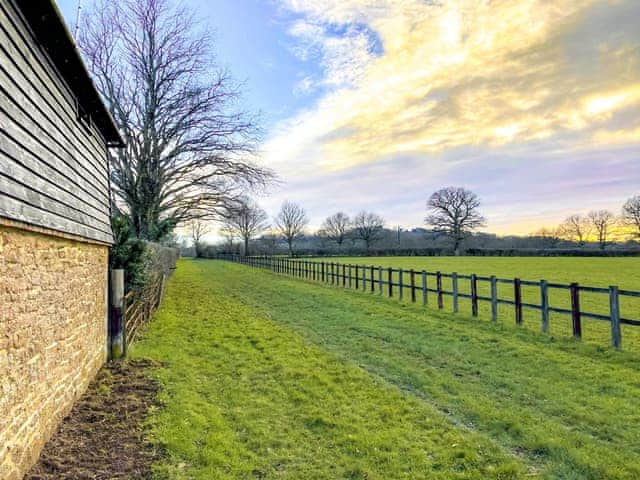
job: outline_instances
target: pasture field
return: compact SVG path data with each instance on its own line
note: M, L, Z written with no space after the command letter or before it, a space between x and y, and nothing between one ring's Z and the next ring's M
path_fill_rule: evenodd
M437 257L361 257L317 258L313 261L331 261L348 264L369 265L447 273L472 274L510 279L517 278L534 281L545 280L551 282L568 284L575 282L585 286L606 288L614 284L621 289L640 291L640 257L618 258L586 257ZM610 341L610 328L608 322L583 318L583 339L606 347ZM608 295L581 291L580 310L605 315L609 313ZM554 313L550 314L550 334L564 337L572 336L570 316ZM623 317L640 320L640 298L621 297L620 306ZM640 350L640 327L622 325L623 347ZM551 306L562 308L570 308L569 290L549 289L549 298ZM524 327L535 330L540 330L540 312L524 308ZM540 304L540 295L538 287L522 285L523 302ZM513 307L499 305L499 315L500 321L513 322ZM498 294L500 298L513 300L513 286L506 284L498 284ZM480 301L479 306L479 318L490 319L490 304ZM478 282L478 295L489 296L491 291L488 282ZM471 312L470 300L460 298L460 312ZM469 281L459 280L460 293L470 293ZM452 312L451 297L444 296L444 311ZM451 279L443 278L443 289L451 291ZM431 307L435 306L435 294L431 294ZM436 281L430 276L431 288ZM404 279L405 284L409 282L407 274ZM399 277L395 273L394 282Z
M132 346L131 356L161 362L153 374L161 383L162 408L153 411L148 424L150 439L164 451L164 460L154 468L157 479L503 479L528 478L591 480L640 478L640 355L551 337L499 323L484 322L368 294L300 280L228 262L212 260L182 261L167 286L165 301L139 342Z

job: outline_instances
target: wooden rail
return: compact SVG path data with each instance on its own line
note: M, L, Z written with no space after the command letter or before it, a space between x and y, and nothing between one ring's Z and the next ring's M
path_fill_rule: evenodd
M420 292L423 305L428 305L428 293L436 294L438 309L444 309L444 297L451 297L453 312L459 312L459 298L469 299L471 306L471 314L477 318L479 302L490 303L492 321L497 321L499 305L513 306L515 324L523 324L523 309L540 311L541 332L549 332L549 313L570 315L573 336L579 340L582 336L582 319L609 321L611 328L611 345L616 348L622 347L621 325L640 326L640 320L621 316L620 297L640 297L640 291L623 290L614 285L607 288L583 286L577 283L567 284L555 283L544 280L532 281L515 278L511 279L462 274L408 270L409 283L405 283L407 271L400 268L396 269L389 267L343 264L336 262L319 262L279 257L245 257L237 255L222 255L217 258L259 268L264 268L279 273L335 285L366 291L368 283L370 293L382 296L385 289L389 298L396 296L402 301L405 292L409 292L410 302L415 303ZM580 304L582 292L605 295L608 299L608 315L581 310ZM551 307L549 299L549 290L568 290L570 308ZM523 302L522 287L534 287L539 289L540 303ZM513 298L501 298L498 294L499 284L510 285L513 289ZM483 296L478 293L478 284L488 284L491 296ZM469 293L460 292L460 281L469 281ZM451 290L443 289L443 279L451 279ZM431 286L430 277L435 279L435 288Z
M165 280L166 276L163 274L158 274L152 281L148 282L146 286L140 289L135 289L128 292L124 298L124 336L125 352L135 339L141 327L148 322L155 311L161 304L164 291Z

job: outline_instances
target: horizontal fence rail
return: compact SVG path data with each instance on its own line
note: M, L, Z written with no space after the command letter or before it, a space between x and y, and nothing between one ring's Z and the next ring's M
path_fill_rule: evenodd
M142 288L129 291L124 297L124 347L125 355L128 348L133 342L137 334L142 326L149 321L155 311L161 304L165 286L166 274L158 274Z
M640 297L640 291L623 290L614 285L607 288L583 286L576 283L564 284L545 281L530 281L517 278L507 279L494 276L465 275L456 273L435 272L357 264L344 264L336 262L314 261L281 257L248 257L237 255L220 255L216 258L305 279L362 291L383 296L386 290L388 298L396 297L402 301L406 296L415 304L419 298L424 306L429 305L429 294L435 294L437 309L444 309L444 297L450 298L453 311L459 313L459 299L469 299L471 306L471 315L477 318L480 301L490 305L491 321L497 321L499 305L513 306L515 324L523 325L523 309L539 311L542 332L548 332L550 313L570 316L573 336L578 339L582 338L582 318L610 322L611 345L616 348L622 348L621 325L640 326L640 320L621 316L620 297ZM580 306L581 293L601 294L607 298L608 314L595 313L582 310ZM567 290L570 308L551 307L549 297L552 290ZM523 302L523 287L533 287L539 290L539 303ZM512 293L509 298L499 297L498 286L507 284ZM485 296L479 294L479 285L487 285L491 295ZM461 282L468 282L469 294L460 290ZM443 279L447 279L451 286L450 290L443 289Z

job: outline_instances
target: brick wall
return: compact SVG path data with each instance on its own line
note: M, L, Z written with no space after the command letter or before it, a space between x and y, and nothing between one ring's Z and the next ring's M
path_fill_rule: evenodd
M0 227L0 480L20 479L37 459L40 450L105 360L106 330L106 299L108 248L103 246L8 227Z

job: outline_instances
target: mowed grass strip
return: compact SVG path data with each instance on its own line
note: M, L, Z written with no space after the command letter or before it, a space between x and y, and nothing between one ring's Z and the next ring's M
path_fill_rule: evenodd
M322 346L309 342L290 325L291 317L282 322L272 316L274 304L262 309L244 303L251 290L267 286L273 294L296 285L304 290L316 288L301 283L285 282L264 273L221 262L181 262L170 283L164 305L132 352L133 357L149 357L165 364L154 373L161 382L163 407L151 415L150 434L166 454L164 463L155 466L155 478L186 479L249 479L260 478L305 479L439 479L520 478L537 470L481 433L457 424L428 402L364 371L349 358L336 356ZM289 304L289 316L308 306L306 302ZM337 299L349 297L326 290ZM250 303L261 303L255 296Z
M426 405L435 405L455 422L487 435L531 464L540 464L543 478L582 479L640 479L640 356L632 352L619 352L566 339L560 339L508 325L479 321L467 316L441 313L364 293L325 286L228 263L201 261L194 265L206 276L224 278L223 291L250 306L261 316L269 316L279 325L293 329L307 340L347 362L358 364L382 382L390 382Z

